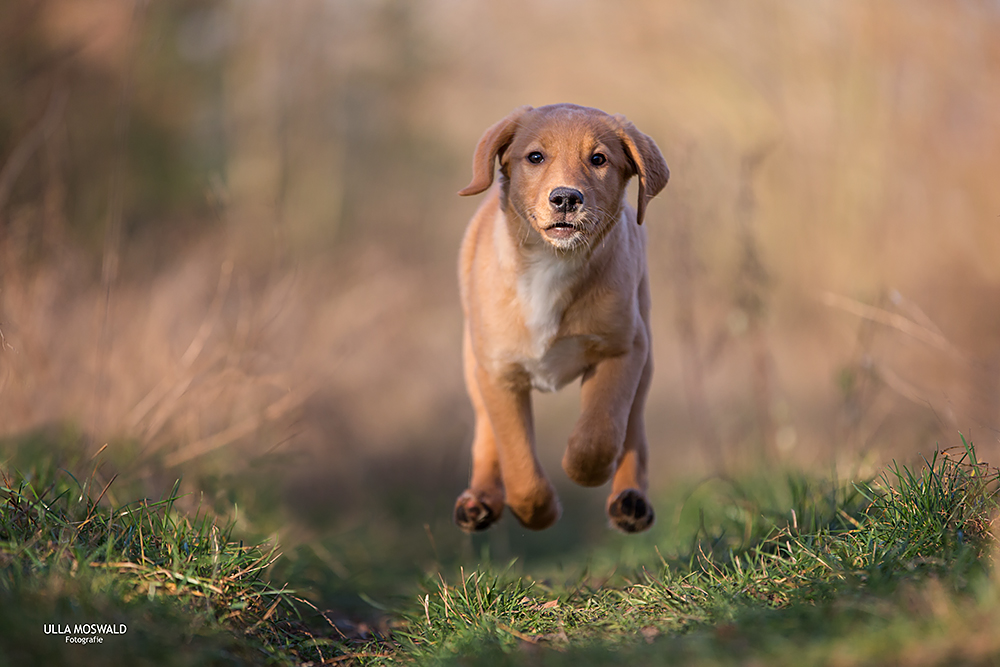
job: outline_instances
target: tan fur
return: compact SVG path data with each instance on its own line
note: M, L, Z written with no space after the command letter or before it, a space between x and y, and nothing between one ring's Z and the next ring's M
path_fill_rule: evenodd
M565 104L536 108L520 107L485 132L475 151L472 182L458 194L469 195L490 191L469 224L460 252L459 275L465 321L464 356L466 384L476 415L470 487L459 497L455 509L455 522L466 531L485 529L499 518L506 504L525 527L543 530L557 520L562 509L535 453L530 390L554 391L582 375L582 409L562 461L569 478L587 487L613 482L606 508L614 526L628 533L647 529L654 517L646 493L647 444L642 413L652 371L649 320L650 305L643 222L647 202L663 188L670 174L657 145L624 118L589 108ZM636 210L625 202L626 184L635 175L640 183ZM495 162L499 162L498 182L493 186Z

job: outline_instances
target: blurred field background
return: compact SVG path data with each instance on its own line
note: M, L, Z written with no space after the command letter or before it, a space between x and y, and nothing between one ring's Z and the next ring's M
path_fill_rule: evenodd
M557 464L578 408L574 389L535 400L541 455L566 500L567 518L552 532L526 536L508 519L487 537L465 538L449 525L453 499L465 486L473 418L462 387L455 259L461 234L478 201L454 195L469 181L472 150L482 131L517 105L570 101L624 114L660 144L673 176L647 213L657 369L648 407L654 493L667 493L673 482L764 463L858 471L955 443L958 430L972 439L983 461L1000 459L1000 11L997 2L864 1L565 2L222 1L17 0L0 3L0 433L8 461L49 445L82 455L109 443L102 475L122 474L112 492L155 496L181 476L219 508L241 504L244 530L278 534L301 578L331 571L352 590L375 585L358 569L390 550L414 561L488 549L500 557L552 553L606 540L600 492L571 488Z

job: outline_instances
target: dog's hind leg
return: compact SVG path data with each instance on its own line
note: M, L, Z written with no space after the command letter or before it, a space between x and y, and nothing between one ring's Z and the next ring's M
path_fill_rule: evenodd
M475 412L475 428L472 446L472 461L470 486L457 499L454 511L454 522L466 532L484 531L501 517L504 505L504 491L494 431L481 396L475 374L476 362L472 352L471 341L466 330L463 347L466 387Z
M607 502L607 510L612 526L626 533L635 533L645 531L654 523L655 513L647 496L648 480L647 472L648 458L648 443L645 429L644 414L645 404L653 372L652 348L647 347L645 362L630 409L626 434L621 453L617 462L610 495ZM638 292L639 304L647 339L651 341L651 329L649 323L650 300L648 277L644 277Z
M643 416L645 401L652 375L652 359L649 355L640 380L629 416L627 432L612 484L612 490L607 502L607 513L614 527L626 533L642 532L650 527L654 522L655 514L646 494L648 483L647 475L648 447Z

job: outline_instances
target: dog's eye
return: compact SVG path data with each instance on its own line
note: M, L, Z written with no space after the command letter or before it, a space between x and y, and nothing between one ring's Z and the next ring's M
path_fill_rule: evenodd
M539 164L544 161L544 157L542 153L537 151L532 151L534 152L529 153L527 157L528 161L533 164Z
M608 161L605 155L601 153L596 153L591 156L590 161L592 165L597 166L601 166L603 165Z

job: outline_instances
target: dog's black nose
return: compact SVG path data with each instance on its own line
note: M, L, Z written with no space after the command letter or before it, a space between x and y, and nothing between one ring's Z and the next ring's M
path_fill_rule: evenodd
M580 191L573 188L565 187L557 187L551 191L549 198L550 204L556 211L563 213L568 213L575 212L583 203L584 199L583 195Z

